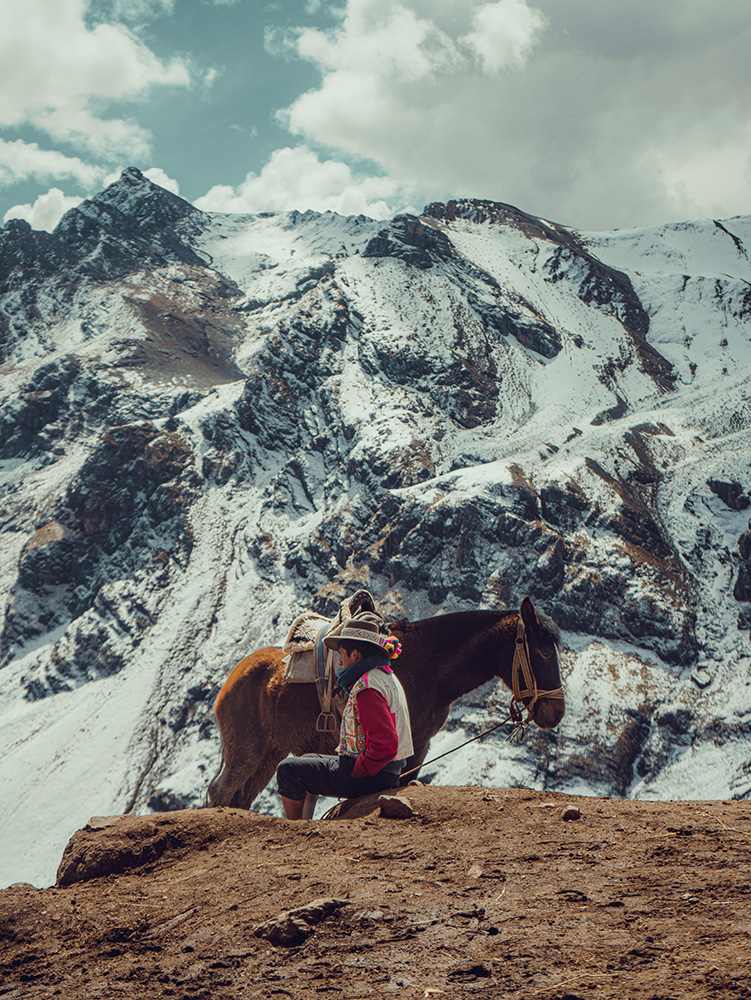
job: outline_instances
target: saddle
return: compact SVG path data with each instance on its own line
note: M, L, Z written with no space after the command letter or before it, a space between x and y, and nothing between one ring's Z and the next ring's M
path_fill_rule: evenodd
M330 619L312 612L306 612L297 617L291 625L283 648L285 669L283 680L289 683L315 683L321 710L316 722L316 731L321 734L322 745L328 734L337 735L346 698L334 695L335 665L339 654L324 645L324 638L354 616L367 613L383 619L376 609L373 597L367 590L359 590L349 598L343 601L336 616Z

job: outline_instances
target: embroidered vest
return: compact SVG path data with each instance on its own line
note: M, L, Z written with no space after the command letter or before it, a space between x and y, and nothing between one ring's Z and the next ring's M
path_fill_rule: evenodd
M403 760L412 755L413 751L409 713L405 693L399 680L389 668L384 669L376 667L365 674L353 685L343 714L340 732L340 740L337 750L338 754L356 757L366 749L365 731L360 721L357 706L357 694L368 688L375 689L384 697L393 716L399 743L395 760Z

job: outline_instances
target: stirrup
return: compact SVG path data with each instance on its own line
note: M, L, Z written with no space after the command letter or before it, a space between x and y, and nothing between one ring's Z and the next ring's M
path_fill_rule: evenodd
M336 716L331 712L321 712L318 716L316 722L316 732L320 733L336 735L339 730L337 723Z

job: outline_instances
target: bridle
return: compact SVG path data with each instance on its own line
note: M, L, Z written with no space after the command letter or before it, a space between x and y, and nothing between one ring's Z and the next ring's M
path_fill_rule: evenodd
M562 687L551 690L538 690L536 679L531 666L527 636L522 614L518 613L517 633L512 668L512 689L513 695L510 705L510 713L512 722L526 726L532 718L533 707L539 698L551 698L565 700ZM520 684L520 674L523 676L525 687L522 691ZM531 700L526 706L522 700L530 696ZM522 719L522 713L526 707L527 713L526 719Z

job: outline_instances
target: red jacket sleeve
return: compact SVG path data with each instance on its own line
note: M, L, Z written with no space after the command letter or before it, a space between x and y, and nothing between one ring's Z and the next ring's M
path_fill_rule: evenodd
M362 690L357 696L357 709L360 721L365 732L366 748L357 758L352 773L354 777L369 777L379 772L383 766L395 759L398 749L398 737L395 724L395 719L388 706L386 700L380 692L370 688Z

